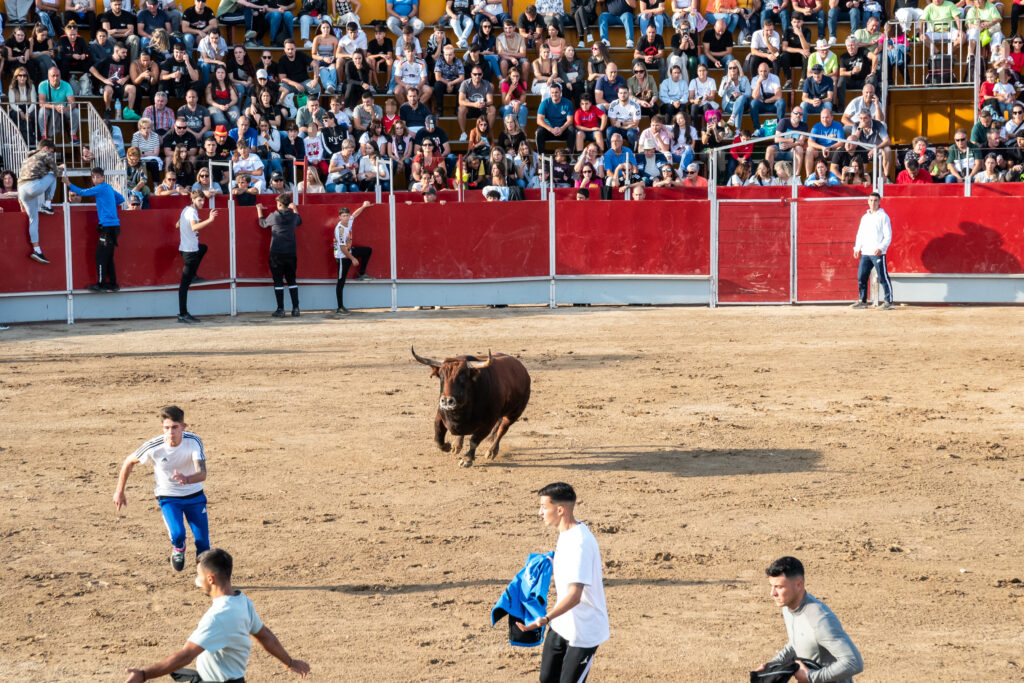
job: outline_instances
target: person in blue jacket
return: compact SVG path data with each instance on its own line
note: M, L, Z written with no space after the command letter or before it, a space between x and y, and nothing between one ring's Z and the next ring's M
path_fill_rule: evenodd
M106 182L104 169L95 166L91 171L92 188L80 188L71 183L65 175L64 180L68 190L82 197L95 197L98 220L99 239L95 253L95 259L97 271L97 283L87 287L91 291L115 292L119 290L114 261L114 250L120 230L120 223L118 213L118 206L125 203L126 199Z

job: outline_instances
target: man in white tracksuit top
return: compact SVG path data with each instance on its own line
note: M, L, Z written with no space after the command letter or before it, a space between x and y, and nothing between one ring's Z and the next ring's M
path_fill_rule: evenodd
M843 629L836 615L822 602L806 591L804 584L804 567L798 559L788 556L777 559L766 570L773 600L781 607L789 641L761 670L770 665L797 662L799 666L793 679L799 683L853 683L853 676L863 671L863 661L859 652ZM810 660L819 665L820 669L810 670L800 659Z
M854 247L854 257L860 259L858 272L859 300L852 305L853 308L867 308L868 280L872 269L876 270L879 281L883 289L885 302L879 308L887 311L893 309L892 285L887 271L886 254L892 238L891 222L885 211L880 208L881 196L873 191L868 198L869 209L861 219Z

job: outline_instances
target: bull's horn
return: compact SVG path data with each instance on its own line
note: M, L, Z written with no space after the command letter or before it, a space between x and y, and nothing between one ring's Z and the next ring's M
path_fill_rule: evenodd
M420 363L430 366L434 368L441 368L441 362L429 358L425 358L420 356L415 353L414 347L411 346L411 351L414 358Z
M491 365L493 358L489 348L488 355L488 361L469 361L467 364L470 369L481 369L489 367Z

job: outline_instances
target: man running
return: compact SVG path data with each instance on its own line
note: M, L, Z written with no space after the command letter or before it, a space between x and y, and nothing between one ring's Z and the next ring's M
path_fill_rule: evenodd
M164 434L147 442L124 461L112 500L118 510L127 505L125 489L128 478L136 464L153 462L156 485L155 492L172 544L171 564L176 571L182 571L185 563L186 530L183 517L192 530L197 556L210 548L207 513L207 503L203 483L207 477L206 459L201 439L195 433L185 431L184 413L178 406L166 406L159 411Z
M18 178L18 198L21 208L29 216L29 235L32 249L29 257L41 264L51 263L41 251L39 233L39 213L54 214L51 201L55 193L57 166L55 160L55 144L50 138L44 138L39 141L37 150L27 157L21 167Z
M371 206L371 202L367 201L352 213L347 206L339 209L339 219L334 231L334 256L339 262L339 275L336 286L337 309L336 313L340 315L346 315L351 312L343 305L343 291L348 272L353 265L359 268L359 279L370 279L366 274L367 263L372 253L372 248L363 246L353 247L352 230L355 219L367 208Z
M804 581L804 567L798 558L787 556L776 560L765 570L771 589L771 594L777 606L781 607L785 625L789 638L788 643L767 663L758 668L760 672L768 666L796 663L798 668L793 675L797 683L853 683L853 676L863 671L863 661L859 652L843 629L836 615L822 602L806 591ZM812 672L802 660L812 661L820 667Z
M854 247L854 257L859 259L858 281L859 287L859 300L853 304L851 308L867 308L868 281L873 268L876 272L884 293L884 303L879 306L879 310L890 310L894 308L891 282L887 271L886 252L891 242L892 232L890 220L885 211L880 208L881 196L876 192L872 192L868 199L869 209L861 219Z
M305 678L311 669L306 662L292 658L271 630L262 623L251 600L231 584L233 560L230 554L221 549L210 549L198 557L195 584L203 593L211 598L211 604L183 648L160 662L144 669L128 668L126 683L137 683L170 674L175 680L196 683L219 681L244 681L252 645L251 636L257 640L263 649L284 664L287 670ZM195 659L197 670L181 669Z
M187 301L189 287L196 277L196 272L208 249L207 245L199 243L198 232L213 223L218 214L218 210L211 210L206 220L200 220L198 211L204 207L205 195L202 190L193 190L190 194L191 204L182 210L179 220L180 242L179 248L183 261L182 274L178 292L179 307L178 322L185 323L196 323L201 322L188 312Z
M300 313L296 280L297 258L297 245L295 237L295 229L302 224L301 217L291 209L292 203L292 194L282 193L276 197L277 210L264 219L262 204L256 204L260 228L271 228L272 235L270 249L269 264L274 284L274 290L277 307L272 317L285 317L283 304L284 284L287 280L292 306L292 317L298 317Z
M556 528L559 532L553 564L553 578L555 583L557 602L545 615L527 625L517 624L524 632L551 624L544 643L540 675L540 683L584 682L589 674L597 647L610 637L608 617L604 595L600 551L596 540L591 531L573 517L576 498L575 490L567 483L557 482L544 487L538 493L540 497L539 515L546 526Z
M95 259L97 274L97 283L86 288L92 291L115 292L119 290L114 262L114 251L120 231L120 224L117 210L118 206L125 203L126 199L106 182L104 169L95 166L91 171L92 188L80 188L71 183L66 175L62 179L70 191L83 197L95 197L98 220L98 230L99 236L95 254Z

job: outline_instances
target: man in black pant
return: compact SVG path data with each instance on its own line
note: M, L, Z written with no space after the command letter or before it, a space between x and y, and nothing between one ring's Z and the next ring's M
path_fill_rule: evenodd
M260 228L271 228L272 234L269 259L269 264L274 284L274 290L277 307L272 317L284 317L283 297L285 280L287 281L292 305L292 317L298 317L300 313L296 280L297 258L297 247L295 237L295 229L302 224L301 217L291 209L292 203L292 196L286 192L276 197L277 210L265 219L263 215L263 208L261 204L256 204Z
M210 225L218 215L218 210L212 210L206 220L200 220L198 210L204 206L205 196L201 190L195 190L190 193L191 204L183 210L179 219L180 243L179 249L183 259L182 275L178 293L179 305L178 321L184 323L196 323L200 321L188 312L187 299L189 286L195 280L197 270L208 249L207 245L198 243L198 231Z
M346 279L350 268L354 265L360 269L358 279L371 279L366 273L368 261L372 253L372 248L363 246L353 247L352 228L354 221L367 207L371 206L371 202L366 201L352 213L346 206L339 209L339 220L334 231L334 256L339 262L339 275L336 286L337 309L336 313L340 315L347 315L350 311L343 305L343 292Z
M564 143L566 147L573 147L575 143L575 131L572 126L573 120L573 108L571 102L563 98L561 85L553 82L550 86L550 97L542 101L538 109L536 138L537 152L542 155L546 153L546 142L553 140L558 140Z

